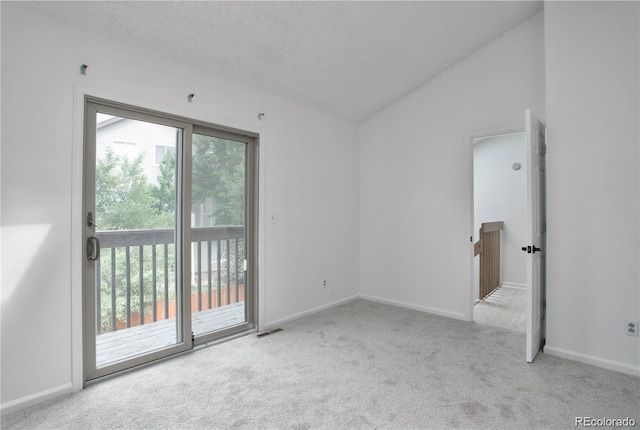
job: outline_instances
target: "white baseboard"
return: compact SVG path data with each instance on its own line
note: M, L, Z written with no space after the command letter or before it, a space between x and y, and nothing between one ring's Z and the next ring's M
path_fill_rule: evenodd
M578 353L558 348L552 347L548 345L544 347L544 353L567 359L607 369L634 376L640 376L640 367L636 366L633 366L601 358Z
M1 415L10 414L29 407L62 396L72 394L72 382L39 392L22 398L0 404Z
M448 317L450 318L467 321L464 314L460 313L454 312L412 304L410 303L387 299L369 295L365 294L359 294L358 297L362 299L380 303L387 304L410 309L424 312L440 316Z
M273 321L264 323L264 327L259 328L262 333L279 327L278 326L285 324L310 315L314 314L341 304L347 303L354 300L358 298L358 295L354 295L349 297L302 312L291 315L290 316Z

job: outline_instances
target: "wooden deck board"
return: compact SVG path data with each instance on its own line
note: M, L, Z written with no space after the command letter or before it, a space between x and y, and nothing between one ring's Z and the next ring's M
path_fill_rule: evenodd
M135 355L139 355L175 344L178 340L176 319L172 318L100 335L96 336L96 346L97 368L122 360ZM213 332L234 325L246 322L244 301L229 305L194 313L192 319L192 331L197 335Z

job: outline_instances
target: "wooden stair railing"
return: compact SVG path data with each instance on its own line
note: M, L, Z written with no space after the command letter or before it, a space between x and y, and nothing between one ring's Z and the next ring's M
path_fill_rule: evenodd
M489 295L500 286L500 262L501 258L500 254L501 232L505 222L499 221L481 224L479 241L474 244L474 256L480 255L479 292L479 297L481 300Z

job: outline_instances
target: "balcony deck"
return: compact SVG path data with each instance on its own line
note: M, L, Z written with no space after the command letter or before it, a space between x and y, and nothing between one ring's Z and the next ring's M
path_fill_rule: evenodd
M135 356L175 344L177 340L177 332L176 319L172 318L99 335L96 338L96 363L98 368ZM244 301L203 311L192 314L192 331L197 336L246 322Z

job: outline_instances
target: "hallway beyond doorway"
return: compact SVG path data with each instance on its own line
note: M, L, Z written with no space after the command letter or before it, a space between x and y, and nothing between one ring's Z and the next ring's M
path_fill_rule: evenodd
M478 323L513 330L524 333L526 328L526 316L525 312L526 298L526 289L509 286L501 286L490 295L483 300L476 302L474 306L474 321Z

